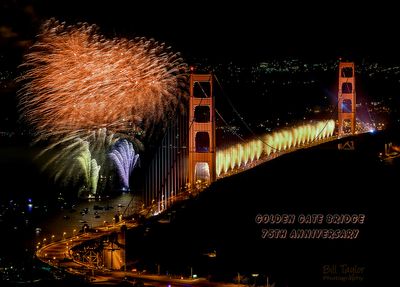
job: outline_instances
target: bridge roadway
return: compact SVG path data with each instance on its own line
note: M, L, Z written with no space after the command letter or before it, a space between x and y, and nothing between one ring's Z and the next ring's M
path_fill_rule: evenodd
M207 286L211 287L218 286L227 286L231 287L246 286L241 284L223 283L220 282L216 283L203 278L194 279L188 278L172 278L168 276L153 274L138 274L137 272L125 271L116 271L95 269L88 265L73 259L71 252L71 248L79 245L88 240L93 240L120 230L121 226L125 224L128 229L137 227L137 223L129 220L125 220L115 224L108 224L105 226L99 226L93 229L95 232L88 232L80 234L57 241L48 244L43 246L37 250L36 255L38 259L45 263L74 275L88 278L92 284L116 285L125 280L132 283L138 280L149 283L153 286ZM236 173L255 166L284 154L290 152L300 149L307 148L330 141L338 139L334 136L329 138L301 147L277 153L271 157L261 158L256 162L252 163L250 167L244 168L235 172ZM172 201L179 201L187 198L187 194L181 194Z
M268 161L272 160L281 156L288 153L295 152L295 151L309 148L322 144L329 142L331 142L340 139L338 138L337 134L323 139L316 140L310 143L304 144L300 146L292 147L291 148L279 151L276 151L267 156L262 156L257 160L252 161L243 166L236 167L234 170L229 170L228 172L224 173L223 173L217 177L217 180L223 178L231 176L255 167ZM346 139L346 135L340 138L341 139Z

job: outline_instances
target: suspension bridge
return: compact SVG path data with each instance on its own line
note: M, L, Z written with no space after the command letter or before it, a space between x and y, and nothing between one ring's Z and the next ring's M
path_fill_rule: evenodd
M147 215L156 215L166 210L175 202L185 197L190 193L199 191L218 180L238 173L280 156L280 155L341 138L338 149L354 149L354 143L349 136L356 135L356 99L354 62L339 62L337 106L334 111L337 115L338 121L332 118L321 121L316 121L262 135L255 133L228 98L228 103L243 124L253 136L246 140L233 129L229 129L233 136L228 142L218 143L216 133L216 118L219 117L224 124L228 125L221 113L215 108L214 85L222 86L214 74L190 74L189 97L187 108L183 113L179 113L169 124L159 145L153 154L153 158L147 167L143 191L143 210L147 210ZM121 270L125 265L125 231L119 226L100 227L91 235L85 234L71 238L69 248L67 241L40 248L37 253L38 258L45 262L57 262L73 269L85 267L95 269L106 265L108 270ZM138 226L130 219L138 212L131 200L122 215L128 227ZM72 259L65 262L65 257ZM65 253L66 243L68 254ZM69 262L75 261L78 265Z
M215 106L215 97L213 92L217 84L223 92L222 84L214 74L190 74L189 101L186 113L180 114L171 122L166 131L160 145L156 151L148 168L146 175L143 197L146 206L152 206L155 213L161 212L169 207L182 193L200 189L219 179L241 172L286 153L313 146L329 141L356 134L356 99L354 62L339 62L339 68L337 105L334 111L339 119L336 123L333 113L331 119L311 122L291 128L287 128L267 134L260 135L253 131L250 126L225 94L230 107L252 136L246 140L234 130L230 128L227 122ZM216 120L217 116L225 124L232 135L227 142L218 143L216 135ZM354 148L353 141L345 141L339 148ZM129 205L123 216L130 216Z

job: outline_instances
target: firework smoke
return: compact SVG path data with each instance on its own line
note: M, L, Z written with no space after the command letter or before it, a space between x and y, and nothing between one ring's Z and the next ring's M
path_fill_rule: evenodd
M136 38L132 40L122 39L107 39L97 32L97 27L86 23L75 26L67 26L54 20L49 20L43 27L37 41L26 56L24 64L25 73L20 79L24 87L19 92L20 110L23 118L35 127L38 139L56 135L61 136L76 134L105 127L115 132L131 132L136 129L144 131L154 123L160 121L174 111L183 95L185 77L181 73L186 67L179 55L170 51L163 43L159 43L152 39Z
M125 140L118 141L114 146L109 156L113 162L117 170L121 180L122 184L122 188L129 191L129 179L130 175L137 163L139 155L135 153L132 143L131 143L124 139Z

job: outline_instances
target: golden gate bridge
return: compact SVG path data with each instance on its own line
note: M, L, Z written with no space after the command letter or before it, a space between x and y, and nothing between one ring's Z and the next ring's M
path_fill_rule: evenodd
M214 74L190 74L189 99L188 109L184 113L180 113L171 121L166 129L160 144L155 151L146 173L143 190L144 210L151 215L156 215L166 210L174 203L192 193L198 192L218 179L233 175L290 152L317 145L340 138L344 138L337 146L341 149L354 149L354 143L349 136L356 135L356 99L354 62L339 62L338 100L337 109L338 121L331 119L309 123L263 135L255 134L230 101L231 106L243 123L252 132L253 137L246 140L235 132L231 131L236 138L221 148L217 148L216 137L216 116L220 117L225 124L227 123L220 113L215 109L214 82L220 83ZM130 220L137 210L132 199L121 216L126 220L110 228L109 226L98 227L93 235L87 233L40 248L36 254L39 259L47 263L58 266L64 265L72 270L85 266L93 270L107 266L108 270L120 270L125 263L125 228L137 226L135 221ZM65 257L70 257L70 261L65 261Z
M215 97L213 91L216 83L222 87L216 76L212 74L190 74L189 103L186 113L180 114L172 121L166 130L160 145L155 152L146 174L143 196L145 207L153 206L152 210L158 213L168 208L180 194L193 191L208 185L217 180L245 170L289 152L317 145L325 142L355 134L356 120L356 108L355 73L353 62L339 62L338 101L337 107L338 119L337 125L334 119L312 122L263 135L257 135L244 120L228 98L228 102L246 127L253 134L252 138L246 140L231 129L231 133L237 138L230 139L228 144L221 148L217 148L216 137L216 116L220 117L223 122L228 124L215 107ZM339 148L354 148L353 142L349 141L341 144ZM128 206L123 215L128 217L134 209Z

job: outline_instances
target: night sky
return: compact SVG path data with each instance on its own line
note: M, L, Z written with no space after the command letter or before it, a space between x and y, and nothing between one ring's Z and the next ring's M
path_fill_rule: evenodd
M17 55L20 47L28 48L41 22L46 19L53 17L71 24L81 21L99 25L102 31L109 37L121 37L148 36L171 45L175 51L180 51L186 59L207 57L211 60L249 62L282 57L300 57L316 59L344 57L354 59L366 57L394 61L399 61L398 26L396 22L396 8L386 5L352 6L347 2L341 3L336 1L330 4L325 1L319 5L307 4L302 1L279 1L280 4L270 4L270 1L241 1L237 4L227 2L218 4L214 1L160 1L161 3L149 1L125 1L121 0L105 1L77 1L73 0L63 1L23 1L1 0L0 21L0 48L10 50Z
M70 24L85 22L98 25L102 33L109 37L123 37L132 38L138 36L152 37L171 46L173 51L180 52L187 63L206 61L217 63L225 62L248 63L288 58L301 58L306 61L330 61L341 57L359 63L364 59L400 65L400 26L397 3L388 5L380 1L373 1L373 5L364 4L360 6L350 5L348 1L320 1L319 5L305 1L264 1L260 0L218 1L178 1L94 0L0 0L0 76L6 78L8 87L0 87L0 131L14 131L18 116L15 93L17 89L13 79L18 75L17 67L22 61L22 56L33 43L41 23L52 17ZM34 155L25 156L19 161L15 161L15 155L20 156L19 150L11 148L4 149L0 155L1 162L0 179L8 193L29 195L37 190L43 189L44 184L38 180L38 169L30 159ZM335 95L336 83L331 80L332 86L323 87L327 94ZM371 97L377 95L398 96L398 92L381 93L378 86L376 95L370 90ZM19 174L30 174L30 179L21 181ZM303 112L303 106L293 101L294 105ZM3 183L7 180L13 183L8 186ZM306 100L293 93L297 99ZM245 105L236 104L243 110ZM55 191L48 187L49 193ZM276 108L271 104L271 110Z
M20 74L17 68L22 62L22 56L34 42L42 23L52 17L72 25L82 21L98 25L101 33L105 34L107 38L120 37L133 38L138 36L151 37L172 47L172 51L181 53L184 61L190 64L206 63L215 64L232 62L236 64L256 64L263 61L289 59L298 59L311 63L329 61L334 61L340 58L358 63L367 62L385 62L393 66L400 63L400 47L396 8L389 5L369 5L357 6L336 1L330 4L325 1L319 5L295 1L275 1L243 1L237 3L215 3L218 1L161 1L157 2L145 1L114 0L110 1L76 0L53 1L49 0L0 0L0 77L7 83L0 90L2 105L0 113L3 117L0 123L0 130L13 127L17 117L15 92L18 88L13 80Z

